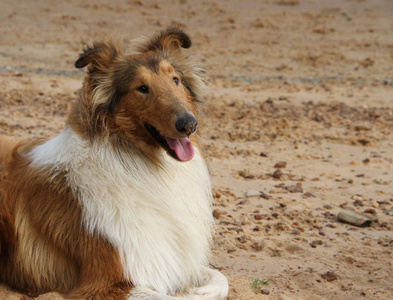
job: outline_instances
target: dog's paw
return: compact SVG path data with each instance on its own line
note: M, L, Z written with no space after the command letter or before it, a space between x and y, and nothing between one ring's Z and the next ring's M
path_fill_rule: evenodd
M229 285L228 287L228 282L225 276L218 271L207 268L205 270L205 278L206 282L203 286L195 288L190 295L190 299L195 300L220 300L225 299L228 293Z
M128 296L127 300L166 300L166 298L160 298L160 295L156 292L149 288L147 287L142 286L132 289L132 290L129 297Z
M204 283L202 286L194 288L188 295L182 296L172 296L161 294L147 287L140 286L135 288L131 291L130 295L127 300L224 300L227 296L229 287L227 279L224 275L217 271L205 267L204 272Z

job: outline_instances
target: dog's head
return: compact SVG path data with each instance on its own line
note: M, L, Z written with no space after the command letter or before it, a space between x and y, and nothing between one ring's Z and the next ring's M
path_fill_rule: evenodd
M150 157L156 158L155 151L161 147L172 157L181 161L187 161L192 159L196 141L195 132L197 128L197 104L207 98L204 72L191 62L185 50L191 46L191 40L179 27L170 27L140 45L137 54L125 55L122 48L119 44L112 41L105 40L95 43L81 54L75 65L78 69L89 66L82 93L82 103L78 105L79 114L88 125L80 124L90 138L94 138L98 135L108 134L119 141L131 143L137 147Z

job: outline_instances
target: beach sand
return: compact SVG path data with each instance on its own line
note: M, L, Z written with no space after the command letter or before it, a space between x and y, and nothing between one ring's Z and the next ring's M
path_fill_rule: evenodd
M212 175L214 200L215 231L211 265L227 276L230 284L229 300L273 299L393 299L393 17L393 2L389 0L333 0L201 1L183 0L161 1L18 1L2 0L0 17L0 133L17 137L53 137L62 130L68 113L82 83L84 73L72 67L84 43L106 34L123 34L132 49L133 40L141 36L148 36L174 23L181 23L193 41L192 51L201 62L211 80L212 99L203 104L198 118L202 147ZM358 227L336 221L338 213L346 208L379 218L368 227ZM0 299L31 299L0 284ZM43 294L36 299L62 299L57 293Z

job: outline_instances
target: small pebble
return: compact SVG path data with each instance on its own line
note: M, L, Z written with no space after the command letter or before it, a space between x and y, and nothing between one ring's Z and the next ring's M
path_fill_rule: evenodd
M329 282L333 281L338 279L338 277L333 271L329 271L321 275L322 278Z
M380 205L385 205L390 204L386 201L384 200L380 201L378 201L376 202Z
M388 226L388 222L382 222L380 225L380 227L387 228Z
M310 245L314 248L318 245L322 245L323 243L323 241L321 240L315 240L311 242Z
M281 161L277 162L274 166L274 168L285 168L287 164L288 163L284 161Z
M213 215L215 219L219 219L221 215L221 211L219 209L215 209L214 211L213 209Z
M259 292L261 292L261 294L265 295L269 295L270 293L271 292L267 289L263 289Z
M291 186L287 187L286 189L291 193L303 193L303 189L301 184L299 182L298 184Z
M363 211L365 212L364 213L375 215L377 214L375 210L373 209L367 209Z
M237 205L243 205L249 203L249 200L242 200L238 202Z
M246 237L243 235L237 238L240 243L246 243Z
M262 197L264 199L270 199L271 197L271 196L263 192L262 191L260 197Z
M264 217L260 214L255 214L254 217L255 220L262 220L263 218Z
M350 263L348 264L352 264L356 262L356 261L353 257L349 256L345 257L345 262Z
M313 198L317 197L313 194L309 192L307 192L303 194L303 196L308 198L313 197Z
M339 206L340 208L344 208L345 207L348 205L348 202L343 202L345 203L341 203Z
M280 179L283 174L283 172L279 169L277 169L272 175L272 177L276 179Z
M239 176L240 176L245 179L254 179L255 177L255 175L251 174L250 174L246 171L240 171L238 172Z

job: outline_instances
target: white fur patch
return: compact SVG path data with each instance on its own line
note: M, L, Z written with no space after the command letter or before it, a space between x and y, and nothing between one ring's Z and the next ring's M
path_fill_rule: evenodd
M171 294L182 290L188 286L199 286L203 280L204 267L207 263L207 254L209 246L212 217L210 209L211 193L210 179L206 165L197 149L193 159L188 162L179 162L170 157L162 150L160 154L162 166L158 167L137 149L131 149L128 153L115 148L111 145L100 142L91 143L82 139L68 127L58 136L32 150L30 154L34 165L42 167L65 168L68 172L68 181L79 199L83 210L84 224L91 234L97 233L105 237L118 249L126 277L133 281L135 286L147 287L164 294Z

